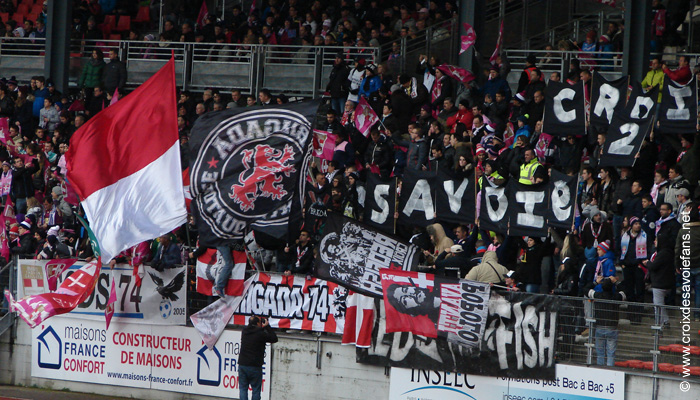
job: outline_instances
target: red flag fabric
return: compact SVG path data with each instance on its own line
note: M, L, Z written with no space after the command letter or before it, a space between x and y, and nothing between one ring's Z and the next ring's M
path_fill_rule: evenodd
M353 344L357 347L368 348L371 346L372 333L376 309L374 298L350 291L346 304L346 308L345 322L342 340L343 345Z
M313 155L323 160L327 160L329 161L333 159L333 154L335 150L335 143L336 135L327 131L315 129L313 131L314 136L313 139Z
M441 71L446 75L461 82L466 85L475 79L474 75L470 72L462 68L452 65L446 64L442 64L437 68Z
M198 29L201 29L204 25L204 21L208 13L208 8L206 2L206 0L203 0L200 9L196 22Z
M462 23L465 30L466 34L461 36L461 48L459 54L461 54L467 50L475 43L476 39L476 34L473 27L467 23Z
M10 311L16 311L19 315L32 329L47 319L55 315L64 314L73 310L86 299L93 291L99 274L100 268L99 260L95 260L85 265L66 279L61 285L55 293L47 293L31 296L27 296L16 302L8 289L5 291L5 295L10 305Z
M377 115L369 104L364 97L360 97L358 104L355 110L354 118L354 122L356 127L361 134L366 137L369 136L370 128L380 120Z
M198 258L196 264L196 274L197 280L196 287L198 293L209 296L213 295L213 290L217 276L223 265L223 259L216 249L208 249L205 253ZM234 266L226 286L224 294L228 296L238 296L242 295L244 288L244 281L247 257L244 251L232 251L232 255Z
M64 271L75 263L78 259L56 259L54 260L50 260L46 263L44 267L49 291L55 291L57 287L58 278Z
M598 0L596 1L602 4L608 5L612 7L616 7L616 0Z
M112 275L110 293L105 310L105 314L106 328L108 331L110 323L114 313L114 305L117 299L116 292L116 286L115 281Z
M116 88L114 93L110 102L110 106L111 106L115 104L119 101L120 96L119 93L118 88Z
M188 212L190 211L190 206L192 199L190 189L190 171L188 166L182 173L183 187L185 202L186 207Z
M66 154L68 179L80 198L105 259L110 260L120 252L144 241L163 235L182 225L187 220L181 174L179 137L178 133L174 60L172 57L158 72L128 96L94 116L72 136L70 149Z
M439 301L440 295L435 288L434 276L426 273L382 269L380 270L386 317L386 332L411 332L415 334L433 338L437 338L437 317L435 313L435 298Z
M502 44L503 36L503 20L501 20L497 42L496 47L492 55L489 59L489 61L493 64L495 64L498 56L499 55Z

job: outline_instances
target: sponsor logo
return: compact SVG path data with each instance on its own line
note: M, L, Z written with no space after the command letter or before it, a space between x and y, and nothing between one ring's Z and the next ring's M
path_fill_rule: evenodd
M38 345L38 364L40 368L53 369L60 369L62 360L62 341L53 328L49 326L37 337Z
M218 386L221 382L221 369L222 357L215 345L212 350L208 350L206 346L203 346L197 353L198 357L197 362L197 381L199 385Z

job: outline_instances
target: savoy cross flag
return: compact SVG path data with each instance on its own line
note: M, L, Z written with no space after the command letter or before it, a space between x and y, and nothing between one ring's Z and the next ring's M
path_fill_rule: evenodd
M462 23L466 34L461 36L461 43L459 55L463 53L471 47L475 43L476 39L476 34L473 27L467 23Z
M363 136L368 137L371 127L379 121L379 119L377 115L369 104L364 97L360 97L359 102L355 110L354 115L354 122L357 129Z

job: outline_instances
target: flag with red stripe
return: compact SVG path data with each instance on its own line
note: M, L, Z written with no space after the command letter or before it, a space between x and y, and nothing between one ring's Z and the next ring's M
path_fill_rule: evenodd
M197 280L196 287L198 293L209 296L213 295L213 289L216 279L224 264L223 258L216 249L208 249L206 252L197 258L196 267L196 274ZM239 296L243 294L244 290L244 281L247 262L247 258L244 251L232 251L232 255L234 266L232 270L225 289L226 296Z
M238 325L246 325L250 316L259 315L267 317L272 328L291 329L335 333L343 333L345 325L346 311L346 302L348 295L348 290L340 285L317 278L308 279L304 276L290 275L273 275L265 273L258 273L255 279L247 289L242 301L234 313L231 323Z
M347 299L347 309L345 319L345 325L341 343L345 345L353 344L357 347L367 348L371 346L372 333L376 311L376 306L374 298L357 293L351 291Z

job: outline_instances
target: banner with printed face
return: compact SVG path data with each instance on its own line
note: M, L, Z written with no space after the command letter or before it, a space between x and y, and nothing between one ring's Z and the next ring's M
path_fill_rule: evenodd
M117 264L112 271L116 288L117 300L114 304L115 310L112 322L127 322L141 324L174 325L186 325L187 288L185 284L187 271L184 266L159 272L148 266L144 266L144 275L141 285L137 285L133 267L127 264ZM101 269L93 292L71 312L64 316L68 317L104 321L106 309L110 294L112 280L109 267ZM33 293L48 293L48 281L44 279L29 280L20 278L25 275L29 277L42 277L46 264L53 261L41 260L20 260L18 271L18 294L26 293L24 285L41 283L41 288L31 287ZM82 261L77 261L62 271L58 278L58 286L86 264ZM59 315L54 318L64 318Z
M473 175L462 179L458 179L446 173L440 173L438 181L436 185L436 200L437 218L441 221L453 223L472 224L475 219L475 183Z
M650 132L654 119L658 96L658 86L645 93L640 84L635 83L629 100L623 112L615 114L609 128L599 166L613 166L617 167L626 166L632 166L645 138Z
M388 333L386 327L387 321L383 307L375 313L376 317L371 346L367 348L356 348L356 358L358 362L373 365L441 371L475 375L483 375L527 379L555 379L555 359L556 323L560 300L556 297L514 292L500 293L492 290L489 300L488 315L481 349L463 346L440 338L435 339L406 332L398 333Z
M598 72L594 71L592 80L590 122L590 127L594 133L606 133L614 115L623 111L626 104L629 81L628 77L624 77L614 80L608 80Z
M548 185L544 183L529 185L525 185L511 179L507 186L508 207L509 235L520 236L547 237L548 227L546 223L547 208L549 199L548 196Z
M543 131L551 135L567 136L568 135L582 135L585 131L585 107L583 85L582 83L571 85L561 82L556 82L550 80L547 85L545 91L545 110L543 124Z
M697 81L694 77L687 85L681 85L666 77L663 87L661 101L659 105L659 132L669 134L678 134L695 133L698 121L698 110Z
M249 317L254 315L267 317L272 328L307 330L318 332L343 333L348 290L340 285L317 278L307 279L303 276L293 275L288 276L259 273L246 291L230 322L237 325L246 325Z
M506 233L508 228L508 209L509 203L506 194L506 185L500 186L493 185L488 179L485 179L481 192L480 211L479 221L481 229L502 233Z
M433 338L442 337L449 342L469 347L479 347L485 330L490 290L489 284L443 277L418 272L381 269L381 276L384 293L384 305L386 312L386 329L387 333L398 332L411 332L415 334Z
M549 226L567 229L571 229L575 215L576 199L576 194L578 179L578 175L572 176L568 176L552 168L549 185L550 197L550 205L547 211L547 222Z
M387 181L382 181L378 175L374 174L368 174L364 210L364 222L384 233L394 233L394 215L396 207L396 178L392 178Z
M408 225L427 226L435 222L435 209L434 194L437 177L434 173L411 170L405 170L402 180L401 193L399 200L399 221Z
M382 233L378 232L370 227L355 220L335 214L329 214L326 222L325 233L317 248L318 254L315 267L317 276L340 284L357 292L368 296L381 298L383 293L379 270L383 268L408 271L413 269L417 266L419 257L417 247Z
M194 328L125 323L113 321L109 330L105 329L104 321L89 321L66 317L54 318L32 331L31 376L39 378L162 390L182 393L238 399L239 395L237 358L240 351L241 331L225 330L216 345L209 351ZM269 344L265 352L263 370L262 399L270 400L270 379L271 351Z

